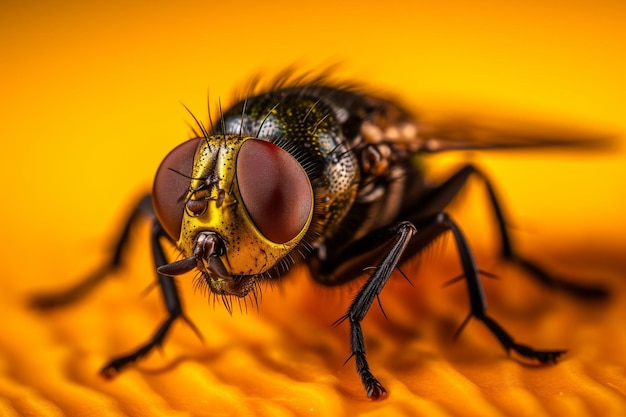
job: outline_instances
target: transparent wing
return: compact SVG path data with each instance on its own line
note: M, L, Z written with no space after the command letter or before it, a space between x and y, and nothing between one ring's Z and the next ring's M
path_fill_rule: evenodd
M616 136L588 129L578 129L571 127L562 127L543 123L527 122L511 120L490 120L486 122L455 117L451 119L429 122L418 122L418 134L420 146L418 152L436 152L460 150L519 149L553 149L561 151L565 149L608 151L614 149L616 142Z

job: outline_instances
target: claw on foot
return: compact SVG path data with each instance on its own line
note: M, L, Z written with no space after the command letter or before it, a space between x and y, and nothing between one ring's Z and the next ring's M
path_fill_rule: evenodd
M566 350L540 351L534 349L528 346L519 344L516 344L510 347L519 354L524 357L536 360L543 364L551 363L556 364L562 355L566 353Z
M362 375L362 381L364 386L368 397L373 400L381 400L386 396L387 392L380 382L370 373L367 375Z

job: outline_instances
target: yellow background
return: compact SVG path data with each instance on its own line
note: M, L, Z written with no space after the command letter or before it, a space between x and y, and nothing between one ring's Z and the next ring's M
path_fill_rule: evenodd
M624 150L626 86L626 5L623 1L477 2L447 1L318 1L295 6L292 2L125 2L112 0L98 4L75 1L1 3L0 8L0 109L2 201L0 219L2 241L0 283L0 415L169 415L392 415L623 415L626 411L624 293L626 230L623 217L626 176ZM319 290L301 270L279 289L265 291L259 310L230 317L219 304L214 307L184 279L183 295L190 316L206 337L203 345L185 325L176 326L163 351L109 383L98 378L97 369L109 356L133 348L150 334L164 315L158 295L140 296L152 280L146 228L139 228L128 267L77 306L40 315L25 308L29 293L68 286L101 261L110 239L137 195L149 189L154 171L165 154L189 135L183 102L205 121L208 89L212 108L255 74L271 75L292 64L313 70L340 62L337 79L356 80L399 97L417 110L438 115L459 110L488 117L513 117L606 132L619 138L614 153L499 153L470 156L491 174L504 195L521 252L581 281L594 278L613 289L614 297L604 306L589 305L543 289L513 269L495 264L493 233L484 233L486 208L480 186L471 187L454 210L476 248L481 264L507 279L485 282L494 315L522 341L542 347L568 347L572 350L558 367L535 368L507 359L481 325L472 323L455 345L448 340L466 312L462 287L442 290L439 284L460 273L449 250L429 251L420 267L412 267L416 289L394 277L382 297L389 322L374 307L364 325L371 366L391 393L383 403L366 400L351 363L341 366L348 353L348 326L329 327L343 313L354 287L336 292ZM464 155L433 158L434 169L450 170Z

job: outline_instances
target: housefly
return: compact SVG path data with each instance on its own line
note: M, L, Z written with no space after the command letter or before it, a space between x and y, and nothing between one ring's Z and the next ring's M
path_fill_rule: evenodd
M232 298L257 297L261 283L281 278L295 262L306 264L315 282L332 287L350 282L367 272L368 276L339 322L349 323L351 354L368 397L379 399L387 392L369 368L361 323L393 272L403 261L416 256L442 234L451 234L457 251L469 298L470 311L461 328L472 318L482 322L506 350L542 363L556 362L564 350L539 350L517 342L487 311L480 270L459 224L445 210L471 177L480 178L486 189L499 235L501 256L548 284L591 298L605 295L603 288L579 286L557 278L515 252L497 196L489 178L475 165L466 164L444 181L433 185L426 180L420 160L425 154L455 150L594 145L591 140L504 133L451 122L432 126L423 123L394 101L366 93L357 88L334 85L321 78L304 82L283 77L265 91L254 91L219 114L219 119L205 126L196 119L195 137L179 145L166 156L157 170L151 194L143 197L126 222L110 261L78 286L62 294L39 296L33 301L40 307L52 307L75 299L120 265L131 228L141 218L150 217L152 225L150 237L157 277L168 315L148 341L133 351L113 359L102 367L101 375L111 377L161 345L172 324L179 319L186 321L174 277L190 272L230 309ZM168 240L183 256L170 263L163 249Z

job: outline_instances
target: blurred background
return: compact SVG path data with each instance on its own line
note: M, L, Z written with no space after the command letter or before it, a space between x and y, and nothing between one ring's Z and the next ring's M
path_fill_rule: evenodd
M624 150L626 79L626 3L617 0L526 2L399 1L293 2L125 2L31 1L0 3L1 123L0 176L4 178L0 222L2 233L0 311L4 318L0 339L0 415L350 415L354 413L419 415L622 415L625 409L624 260L626 225L623 218L626 171ZM597 280L616 294L605 306L588 305L546 291L510 268L498 266L483 188L472 185L453 208L483 263L511 280L485 283L496 315L523 341L544 347L574 347L564 363L554 368L529 368L506 358L481 326L472 324L452 348L448 338L466 314L462 287L441 291L441 283L459 273L450 242L413 269L421 273L411 294L404 280L393 280L383 301L390 320L386 322L376 307L366 331L371 363L392 394L384 403L367 402L350 363L341 366L348 353L348 328L328 326L343 312L355 287L335 292L317 289L302 270L279 290L265 292L259 313L229 315L193 291L190 280L181 284L190 315L206 336L203 345L185 325L176 327L162 355L152 355L144 365L107 384L96 376L98 368L109 356L134 348L150 334L164 314L157 293L141 296L152 280L146 227L137 230L128 268L78 305L41 315L25 308L29 294L69 286L101 261L118 226L138 196L150 189L153 175L164 155L190 135L190 119L181 102L206 122L208 91L212 110L218 102L230 103L236 89L260 73L265 80L288 66L314 71L334 66L332 78L361 82L373 91L398 98L417 113L438 117L466 112L482 120L519 120L525 127L544 124L616 137L612 152L505 152L441 155L427 161L438 179L468 158L485 169L503 195L521 252L579 281Z

